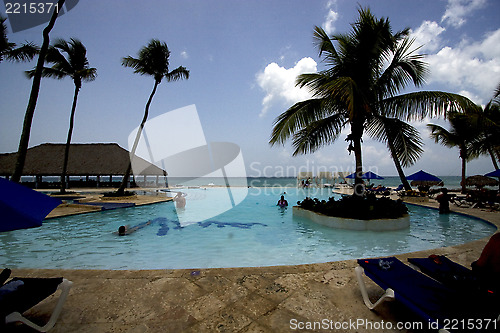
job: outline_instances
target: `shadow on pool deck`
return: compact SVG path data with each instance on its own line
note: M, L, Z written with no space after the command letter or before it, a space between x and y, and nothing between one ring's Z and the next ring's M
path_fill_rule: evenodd
M52 332L261 332L326 331L339 325L348 325L359 320L378 323L415 322L410 312L396 302L385 303L375 312L368 310L364 304L354 274L355 260L306 265L245 268L122 271L92 270L13 269L13 276L45 277L62 276L75 282L59 319ZM455 246L406 254L396 256L403 260L411 256L427 256L431 254L445 254L451 259L467 266L479 256L488 238ZM24 314L34 321L46 321L55 303L53 296ZM477 209L452 207L454 211L465 213L487 220L498 227L500 223L500 213ZM367 279L368 293L375 298L382 294L382 290ZM352 329L338 329L337 332L374 332L373 328L362 325ZM24 325L9 325L10 332L32 332ZM315 323L327 325L305 330L298 329ZM401 332L386 327L376 332ZM437 207L436 202L432 201L425 206Z

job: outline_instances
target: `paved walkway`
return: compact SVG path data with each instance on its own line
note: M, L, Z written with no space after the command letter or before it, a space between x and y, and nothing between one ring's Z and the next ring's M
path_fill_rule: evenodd
M266 332L326 332L328 327L337 332L400 332L401 330L387 327L401 321L409 325L416 320L411 314L396 302L387 302L376 312L368 310L363 303L354 273L355 260L308 265L246 268L173 270L112 271L106 270L55 270L13 269L13 275L18 276L46 277L63 276L75 282L59 319L52 332ZM460 245L397 256L403 260L410 256L427 256L431 254L446 254L451 259L466 265L477 259L487 241L487 238ZM50 298L26 313L27 318L42 322L47 319L55 303L55 298ZM500 226L500 213L477 209L462 209L452 206L453 210L479 217ZM382 290L367 279L368 293L374 298L382 294ZM10 326L11 332L33 332L24 325ZM436 202L432 201L425 206L437 207ZM358 322L359 326L347 326ZM412 332L416 330L402 330Z

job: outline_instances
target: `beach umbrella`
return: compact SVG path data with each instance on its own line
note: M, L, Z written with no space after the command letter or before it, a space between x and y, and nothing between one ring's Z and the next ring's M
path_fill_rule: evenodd
M52 198L46 195L0 177L0 232L41 226L44 218L56 207L63 202L58 199Z
M500 169L498 169L496 170L491 172L484 175L484 176L491 177L500 177Z
M384 179L384 178L370 171L367 171L369 172L364 173L361 178L364 179ZM355 173L349 174L351 175L346 176L346 178L353 179L355 178Z
M478 187L489 186L494 186L498 184L498 181L488 177L481 175L475 175L466 178L466 186L474 186Z
M441 186L443 185L443 181L439 178L422 170L419 171L407 177L407 180L411 180L411 186L432 186L437 185Z

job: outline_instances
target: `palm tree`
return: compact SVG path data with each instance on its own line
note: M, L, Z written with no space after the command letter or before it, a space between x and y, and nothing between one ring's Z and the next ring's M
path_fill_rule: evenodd
M16 62L20 62L32 60L39 51L39 48L34 44L30 42L22 44L19 47L14 43L9 42L7 36L7 27L5 23L6 19L0 15L0 62L7 60Z
M475 129L478 133L474 140L473 140L471 149L477 154L490 156L495 169L499 169L498 160L500 163L500 83L492 99L488 102L484 108L478 105L476 111L467 113L470 115L471 128Z
M153 38L146 47L141 48L138 54L138 58L134 58L130 56L122 58L122 66L133 68L135 73L142 75L149 75L153 77L155 81L153 89L146 104L144 115L137 133L131 152L131 156L135 156L135 152L144 126L147 120L151 102L158 86L164 77L169 82L189 78L189 71L185 67L181 66L169 72L169 62L170 52L166 43ZM131 170L131 163L130 161L117 193L119 195L123 194L127 185Z
M411 190L411 187L403 171L403 167L409 167L415 164L423 152L422 146L423 142L417 129L411 125L399 119L395 118L386 117L375 115L368 124L366 130L370 136L386 144L389 150L399 176L405 190Z
M79 92L82 86L82 82L89 82L95 80L97 73L96 68L90 68L88 60L86 56L86 49L82 42L76 39L71 38L69 43L62 39L58 39L54 42L53 46L49 47L45 61L54 65L50 67L44 67L41 76L58 79L62 79L69 76L73 81L75 86L72 107L70 117L70 123L68 131L61 177L61 193L65 193L66 187L66 179L69 151L74 124L74 118L77 102ZM35 74L35 69L26 72L31 79ZM62 54L65 53L67 57Z
M431 131L431 136L436 142L448 147L459 147L459 154L462 162L461 179L462 193L466 192L466 162L478 156L471 149L471 143L477 135L475 131L471 129L469 116L467 114L463 114L456 112L449 112L448 117L451 128L448 130L438 125L432 124L427 125Z
M328 68L317 73L303 74L297 78L297 86L309 88L313 95L312 99L296 103L275 120L270 141L270 145L283 144L291 137L293 138L294 155L309 153L335 141L345 126L350 125L351 132L346 139L349 143L348 152L354 151L356 170L355 185L362 184L362 157L361 146L362 136L366 127L371 127L370 133L385 133L377 137L387 142L389 146L396 137L403 138L400 133L392 132L385 124L391 122L390 118L405 120L423 119L427 116L443 115L447 109L462 110L471 105L471 101L460 95L436 91L418 92L396 95L399 91L405 88L411 82L418 87L424 83L424 77L427 72L427 64L422 61L423 56L411 49L413 41L409 37L409 28L393 34L389 19L376 19L369 9L359 8L359 18L352 26L352 31L347 34L339 34L329 37L322 28L316 27L314 34L315 43ZM415 136L416 130L400 129L413 144L405 147L404 140L394 146L393 158L403 153L407 155L405 166L419 156L419 138ZM362 195L364 191L363 186L357 187L356 195ZM380 120L387 118L386 123Z
M45 58L49 45L50 40L49 35L55 24L59 11L53 10L51 18L48 24L43 31L43 41L40 50L37 62L36 69L33 79L32 86L28 103L25 114L21 136L18 148L17 157L14 171L11 180L15 182L20 182L26 158L32 122L36 106ZM65 0L59 0L56 7L61 9L64 4Z

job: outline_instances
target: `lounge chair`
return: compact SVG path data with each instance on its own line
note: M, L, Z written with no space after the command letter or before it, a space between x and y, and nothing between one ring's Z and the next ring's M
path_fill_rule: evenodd
M479 319L483 320L488 319L495 322L497 314L491 316L491 309L485 310L483 304L479 304L451 288L427 276L403 263L395 257L378 259L361 259L357 261L359 265L355 270L363 299L366 306L371 310L375 309L386 300L397 300L421 318L428 326L423 327L436 327L442 332L448 332L445 328L450 319L458 320ZM374 304L370 301L363 278L363 273L386 291Z
M471 270L443 256L432 255L427 258L408 258L409 262L420 270L434 279L450 287L463 292L467 292L479 298L482 298L484 302L490 302L497 310L500 314L500 307L493 304L498 304L500 299L500 291L497 279L485 279Z
M457 288L472 284L477 283L477 278L470 269L452 261L444 256L433 255L426 258L408 258L409 262L423 272L438 281L449 286Z
M404 189L404 185L402 184L401 184L395 189L393 190L396 192L398 192Z
M40 332L46 332L54 326L59 316L73 282L62 278L14 278L0 287L0 316L5 319L2 324L0 321L0 331L3 326L10 323L21 322ZM60 288L61 293L54 309L48 321L44 326L39 326L21 315L23 313L37 304L57 291Z

